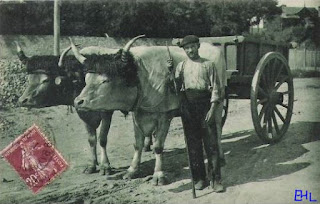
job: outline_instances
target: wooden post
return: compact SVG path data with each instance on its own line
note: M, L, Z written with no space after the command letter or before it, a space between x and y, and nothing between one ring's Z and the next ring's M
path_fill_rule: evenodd
M306 72L306 59L307 61L306 56L307 56L306 52L306 48L304 48L304 69Z
M319 62L320 60L318 60L319 56L318 56L320 53L317 49L316 52L316 71L320 71L320 69L317 68L320 67L320 63ZM320 14L320 11L319 12Z
M294 62L294 68L295 70L298 69L297 66L297 50L295 47L294 52L293 60Z
M55 56L59 56L60 54L60 0L55 0L54 3L54 54Z

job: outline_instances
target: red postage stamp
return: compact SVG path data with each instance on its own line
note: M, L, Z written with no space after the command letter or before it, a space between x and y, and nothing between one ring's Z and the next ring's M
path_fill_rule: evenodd
M1 154L11 165L25 182L27 186L31 189L33 193L37 193L46 185L65 170L69 166L65 160L62 156L54 147L51 143L40 130L36 125L34 125L30 128L23 134L18 137L9 145L3 150L2 149Z

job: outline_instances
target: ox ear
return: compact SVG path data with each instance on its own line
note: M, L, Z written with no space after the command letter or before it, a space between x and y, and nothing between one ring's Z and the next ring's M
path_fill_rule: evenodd
M29 59L24 53L18 41L14 41L15 45L16 43L17 53L18 57L20 61L24 64L26 64Z
M124 47L122 51L122 55L121 59L123 62L127 62L128 61L127 56L128 53L132 45L136 40L140 38L145 37L145 35L140 35L138 36L137 36L130 40Z
M82 64L84 64L84 63L86 59L87 58L82 55L81 54L76 46L73 41L72 38L69 37L70 42L71 44L71 48L77 60Z

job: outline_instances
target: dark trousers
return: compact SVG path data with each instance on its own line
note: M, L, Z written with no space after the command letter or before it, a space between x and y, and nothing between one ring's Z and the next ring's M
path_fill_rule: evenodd
M206 125L205 118L209 110L211 105L210 101L210 97L203 96L203 94L196 94L196 96L191 99L183 92L183 97L181 109L181 114L185 137L186 137L186 145L188 146L188 150L189 156L192 175L195 182L199 180L206 180L206 173L204 161L203 146L205 150L208 160L208 173L209 179L215 180L213 179L219 180L221 177L220 168L218 159L217 133L215 124Z

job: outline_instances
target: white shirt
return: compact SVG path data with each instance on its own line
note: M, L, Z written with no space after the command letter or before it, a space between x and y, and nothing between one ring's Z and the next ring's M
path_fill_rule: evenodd
M196 60L192 60L188 58L188 59L178 64L175 71L175 78L180 78L181 72L183 67L183 71L184 87L185 89L204 90L210 90L212 93L211 102L221 102L221 85L220 85L216 69L214 62L208 60L203 58L200 58Z

